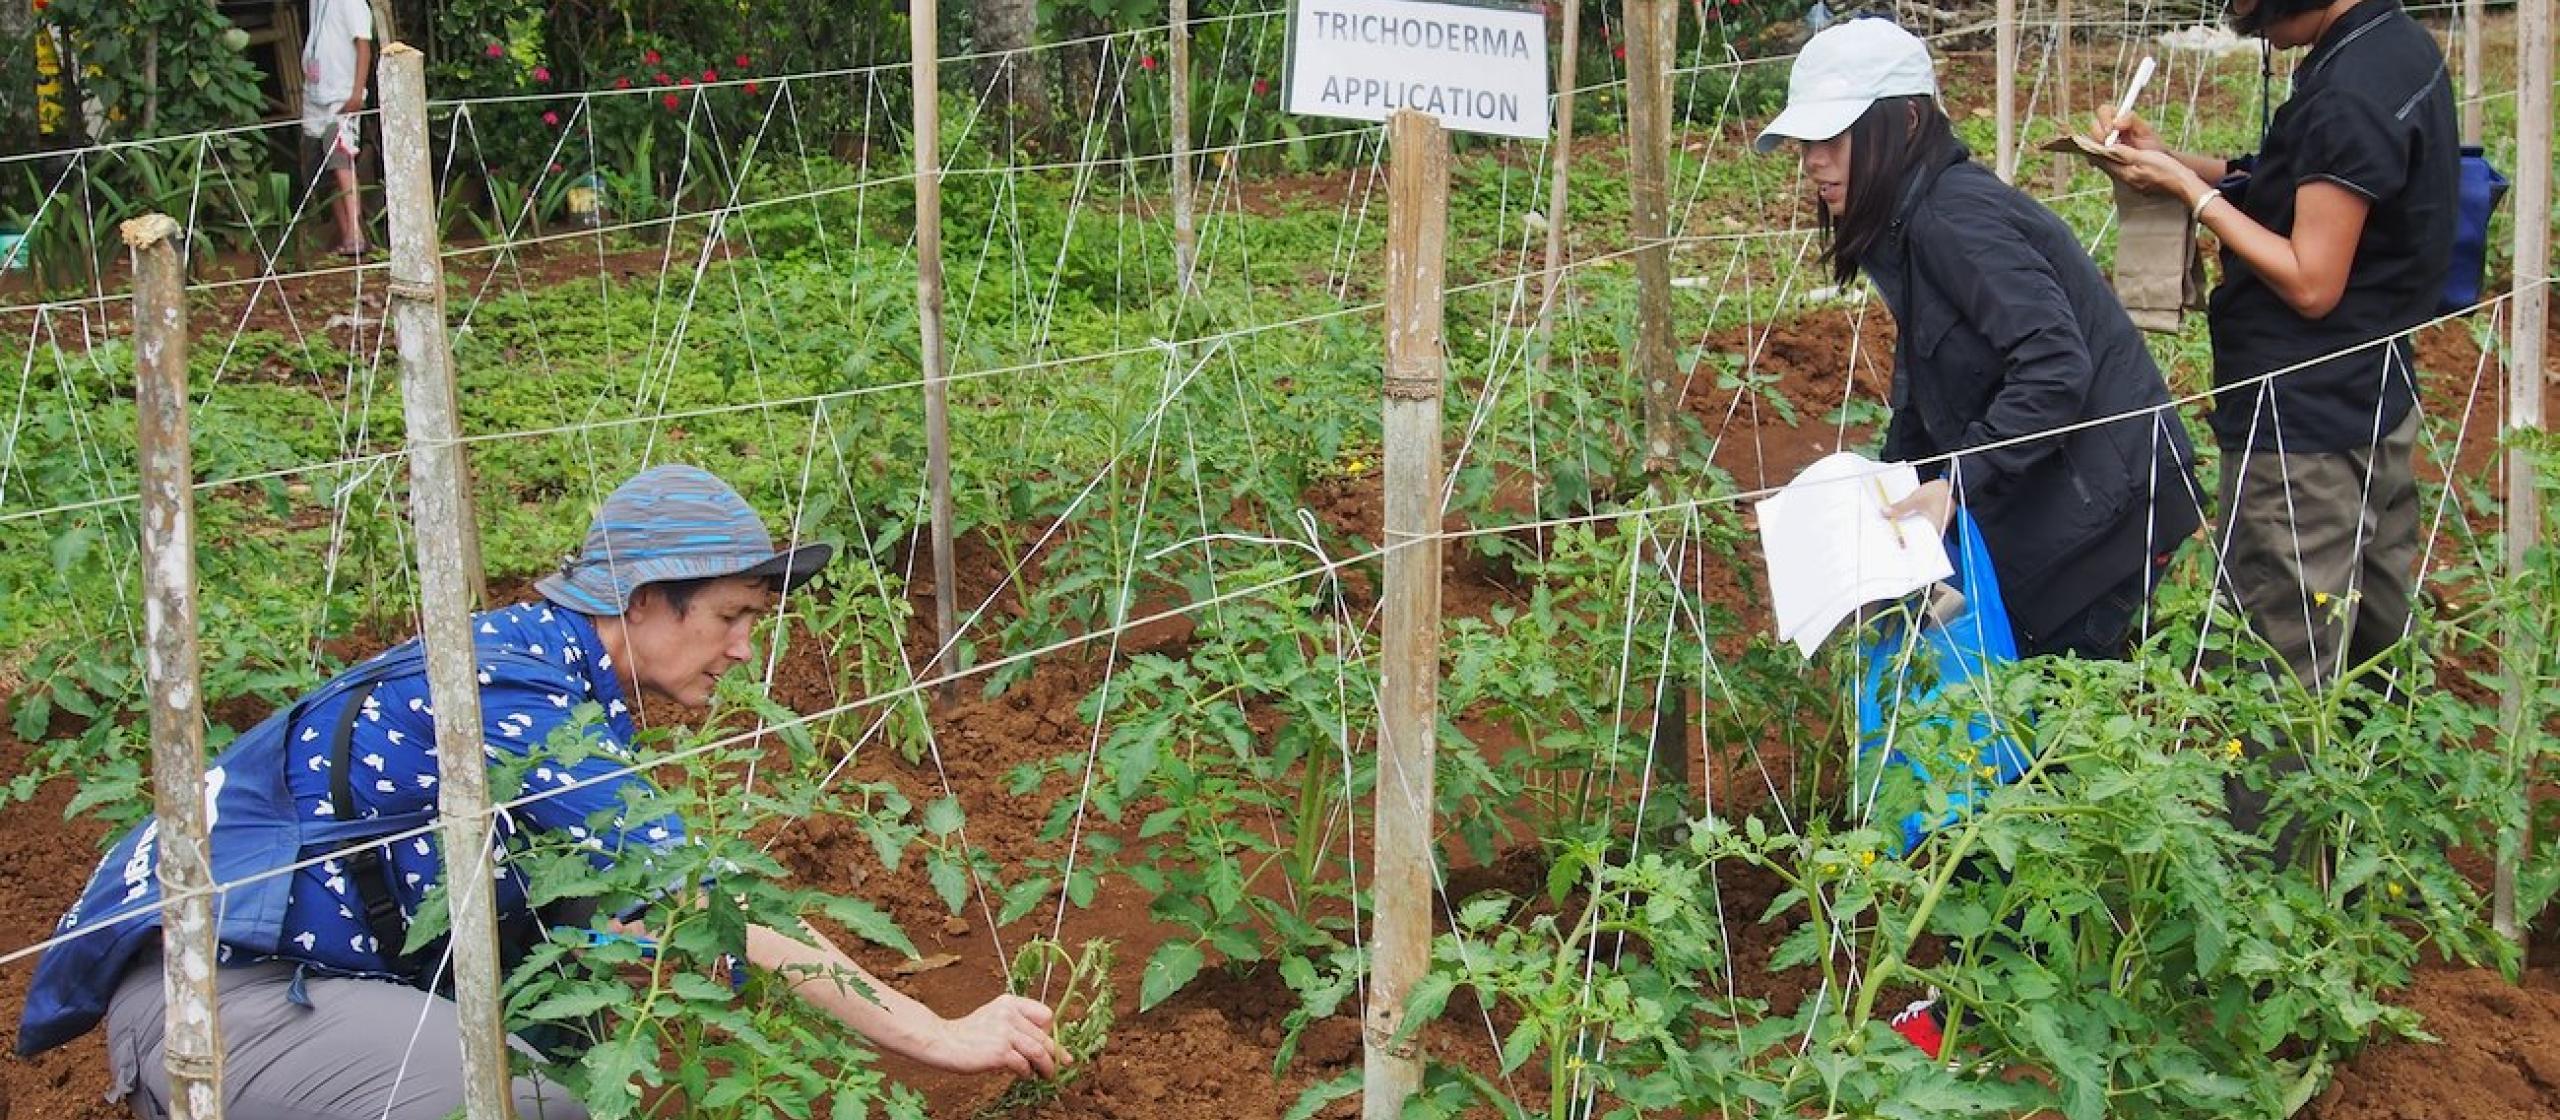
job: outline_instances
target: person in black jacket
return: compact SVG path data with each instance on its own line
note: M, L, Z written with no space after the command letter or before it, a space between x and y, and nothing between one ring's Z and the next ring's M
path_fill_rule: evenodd
M1924 513L1942 527L1960 502L1980 525L2007 603L2020 654L2122 658L2169 554L2202 523L2191 446L2139 333L2076 237L2057 217L1971 160L1936 103L1934 68L1922 41L1884 19L1858 19L1827 28L1809 41L1793 66L1787 107L1759 136L1760 151L1796 139L1829 243L1825 254L1840 282L1868 275L1892 312L1898 331L1885 456L1920 463L1927 482L1889 514Z

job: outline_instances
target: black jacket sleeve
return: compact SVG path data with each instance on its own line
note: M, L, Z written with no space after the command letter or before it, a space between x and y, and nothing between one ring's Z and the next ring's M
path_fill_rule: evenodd
M2002 444L1966 457L1965 481L1978 492L1997 492L2060 449L2060 437L2006 442L2064 426L2079 419L2094 376L2092 360L2058 273L2022 230L1997 215L1970 216L1959 222L1939 214L1914 223L1912 249L1920 265L1966 323L1989 343L2001 363L1997 387L1981 415L1970 421L1952 451Z
M1937 452L1920 433L1920 417L1915 417L1911 409L1894 409L1894 414L1884 426L1884 459L1889 463L1908 463L1916 458L1929 458ZM1922 473L1929 473L1927 464Z

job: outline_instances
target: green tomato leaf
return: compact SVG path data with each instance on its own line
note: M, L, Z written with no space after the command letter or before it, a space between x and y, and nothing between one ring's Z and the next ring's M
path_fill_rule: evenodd
M857 936L878 945L896 950L910 958L918 957L918 951L893 918L872 903L856 899L830 898L821 903L821 912Z
M1145 966L1141 988L1140 1011L1152 1008L1179 991L1197 975L1205 959L1197 942L1177 939L1167 941L1158 947Z

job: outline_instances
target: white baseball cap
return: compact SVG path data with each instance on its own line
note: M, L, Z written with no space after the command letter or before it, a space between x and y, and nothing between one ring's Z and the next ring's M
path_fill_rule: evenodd
M1762 130L1755 144L1758 151L1768 153L1784 140L1823 141L1841 134L1877 100L1892 97L1937 94L1933 63L1923 41L1886 18L1860 18L1832 25L1811 37L1792 64L1786 108Z

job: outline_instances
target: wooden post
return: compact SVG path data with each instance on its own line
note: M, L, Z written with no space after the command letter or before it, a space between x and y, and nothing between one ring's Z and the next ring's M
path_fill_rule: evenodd
M1579 0L1564 0L1562 8L1561 51L1557 67L1557 96L1551 144L1551 173L1546 211L1547 223L1544 266L1534 330L1537 369L1542 372L1548 367L1552 317L1562 282L1567 222L1569 175L1574 127L1574 88L1577 80Z
M1645 460L1648 472L1664 469L1672 460L1681 389L1671 336L1667 182L1670 147L1670 56L1675 40L1673 0L1628 0L1626 11L1630 225L1638 287L1636 347L1631 361L1644 389Z
M957 595L954 555L953 503L950 478L948 376L944 327L944 277L942 251L938 86L938 0L915 0L911 5L911 32L918 308L926 433L931 547L936 586L937 655L926 672L955 668L957 661ZM944 683L939 693L946 702L956 696L956 680Z
M2017 143L2015 111L2018 46L2018 19L2017 0L1998 0L1996 7L1995 58L1996 80L1996 113L1995 168L1998 177L2005 182L2014 182L2017 162Z
M395 226L404 221L423 228L424 244L437 293L436 373L446 412L460 420L459 394L450 354L449 335L443 335L442 272L440 260L440 227L429 155L430 131L425 119L422 78L416 106L393 106L387 85L376 93L383 113L384 147L384 196L387 219ZM466 607L478 609L490 606L468 454L461 444L453 448L460 489L456 497L456 517L451 532L460 553ZM406 156L391 150L388 139L394 111L416 113L417 167L401 169L416 179L407 190L391 181L393 162ZM392 260L392 280L396 285L403 274L399 260ZM387 82L387 71L377 64L377 81ZM413 261L410 276L425 277ZM381 58L386 63L391 49L385 47ZM410 51L422 59L424 54L411 46Z
M1442 338L1449 142L1438 121L1415 110L1399 110L1387 122L1390 167L1387 263L1387 359L1384 390L1384 565L1381 680L1381 734L1374 847L1372 966L1364 1040L1364 1120L1395 1120L1420 1082L1421 1062L1412 1039L1404 1037L1406 1000L1427 971L1432 930L1434 762L1436 736L1441 564L1440 521L1442 388L1446 370Z
M467 486L455 399L426 111L422 53L396 42L383 51L378 72L383 110L384 177L390 222L389 311L399 350L411 470L411 504L418 550L420 609L439 764L439 820L451 917L454 996L461 1039L465 1113L472 1120L510 1120L512 1111L509 1051L502 1023L502 985L490 860L492 827L470 608L474 601L462 540L469 535Z
M2482 99L2485 85L2486 51L2486 0L2463 0L2460 21L2462 40L2462 104L2460 108L2460 138L2464 145L2482 144L2485 127L2485 103Z
M1644 388L1645 470L1649 476L1672 467L1684 384L1677 365L1670 318L1670 256L1667 189L1671 148L1671 62L1677 40L1673 0L1628 0L1626 21L1630 220L1638 292L1635 366ZM1657 691L1656 723L1651 772L1657 787L1669 792L1686 784L1684 692L1668 683Z
M172 240L181 232L177 221L156 213L125 222L120 232L135 256L138 449L140 459L146 638L159 877L163 893L163 985L166 1003L165 1059L170 1090L167 1112L176 1120L220 1120L223 1094L220 1035L216 1012L217 920L210 867L195 583L193 485L189 430L188 343L183 268Z
M1171 183L1177 294L1186 298L1192 290L1197 251L1192 199L1191 80L1188 0L1170 0L1170 71Z
M2511 431L2538 430L2543 427L2542 398L2548 378L2545 350L2552 268L2550 224L2554 62L2553 0L2518 0L2517 134L2512 313L2507 418ZM2518 699L2541 684L2512 670L2502 704L2512 709L2505 723L2520 785L2516 804L2519 812L2501 831L2493 890L2493 925L2500 934L2521 945L2524 933L2516 901L2517 866L2530 845L2530 798L2534 776L2534 720ZM2520 572L2525 559L2539 544L2541 518L2533 466L2525 451L2511 439L2507 459L2507 556L2510 572ZM2537 666L2538 644L2548 638L2520 625L2513 628L2505 655L2511 665Z

